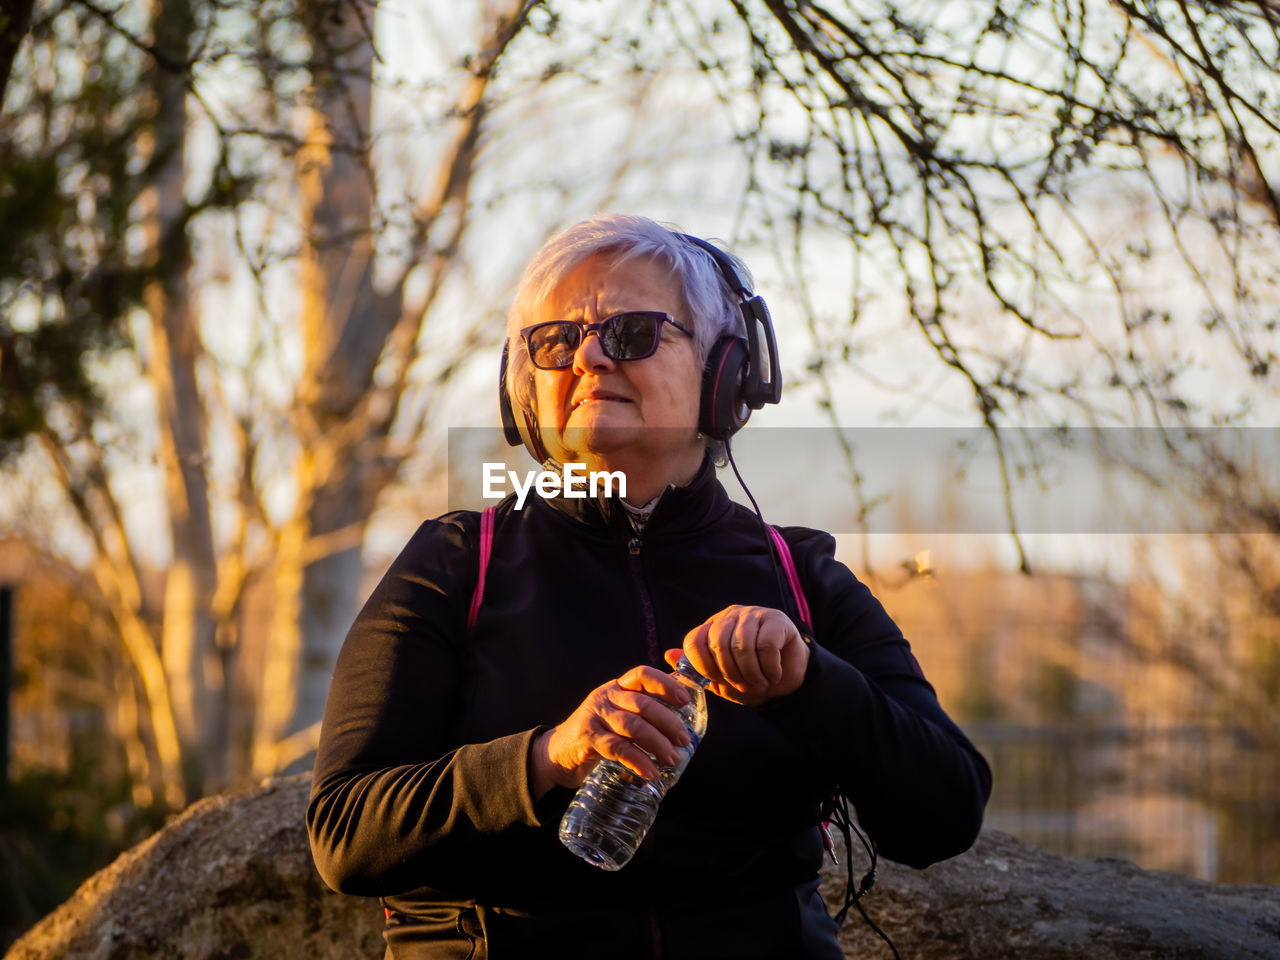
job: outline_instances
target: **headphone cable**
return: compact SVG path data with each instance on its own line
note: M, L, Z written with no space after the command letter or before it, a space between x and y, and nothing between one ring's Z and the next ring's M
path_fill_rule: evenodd
M869 928L888 945L895 960L902 960L890 937L870 918L860 900L874 887L878 857L875 842L861 831L849 813L848 801L843 792L837 789L832 798L832 820L840 830L846 853L846 878L845 903L833 919L837 927L842 926L851 906L855 907ZM779 594L786 599L793 615L793 623L799 625L803 623L799 615L797 599L786 584L781 563L760 507L743 478L734 458L730 439L724 441L728 460L737 481L749 500L762 530L779 590ZM869 857L869 868L858 884L854 878L852 837L855 833ZM812 630L811 624L806 628Z
M787 600L793 622L798 625L803 625L797 606L797 602L786 582L781 563L765 520L756 500L742 477L734 457L730 440L726 438L724 442L728 461L740 486L749 499L761 529L779 590L779 594ZM813 625L808 625L804 628L811 630Z

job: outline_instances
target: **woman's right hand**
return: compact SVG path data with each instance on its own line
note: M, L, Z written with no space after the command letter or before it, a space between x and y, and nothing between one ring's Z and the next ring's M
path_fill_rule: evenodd
M593 690L563 722L538 736L532 746L531 766L532 788L535 800L556 785L577 788L601 758L615 760L646 779L655 779L660 775L657 764L676 765L691 738L680 717L659 699L680 707L689 702L689 692L672 675L648 666L639 666Z

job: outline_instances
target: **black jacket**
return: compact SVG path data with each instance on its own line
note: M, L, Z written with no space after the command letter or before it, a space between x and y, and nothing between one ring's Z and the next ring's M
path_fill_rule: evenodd
M390 911L387 938L394 957L515 956L553 944L559 957L841 957L815 887L823 850L816 825L820 803L838 783L886 857L918 867L959 853L975 840L991 785L988 765L940 707L900 632L868 590L837 560L831 536L802 528L784 529L812 612L815 641L801 689L758 710L711 697L707 734L634 860L619 873L600 872L560 846L555 830L572 793L556 788L535 804L527 780L529 747L537 731L565 719L591 689L641 663L664 667L661 654L709 616L734 602L792 609L755 515L729 500L708 462L691 485L666 492L639 538L617 503L532 497L519 512L510 497L500 505L480 613L473 632L465 631L467 609L477 578L479 514L461 511L423 524L378 586L350 631L336 667L323 725L308 817L313 854L324 880L339 891L383 898Z

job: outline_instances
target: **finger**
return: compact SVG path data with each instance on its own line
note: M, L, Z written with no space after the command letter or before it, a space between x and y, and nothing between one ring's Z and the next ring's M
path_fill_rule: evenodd
M695 669L703 676L713 681L720 679L720 673L713 656L708 646L708 639L711 621L715 618L710 618L686 634L683 644L683 652Z
M724 682L712 682L707 685L706 690L711 693L726 700L736 703L743 704L747 704L751 698L742 691Z
M604 742L610 742L618 736L631 741L664 764L673 765L679 761L683 748L689 744L690 736L680 717L672 710L651 697L641 694L632 694L637 700L626 700L619 704L611 703L598 714L604 726L597 733L595 739Z
M620 689L610 692L608 702L611 708L607 713L613 722L627 727L625 732L633 738L636 731L644 731L644 724L657 729L666 739L679 746L687 744L688 734L683 719L667 702L649 694ZM641 723L637 725L630 717L638 718ZM615 732L621 733L625 731L616 727Z
M618 762L644 779L654 780L660 778L661 772L656 762L644 748L635 742L622 737L603 738L597 747L597 752L602 758Z
M664 729L637 714L621 713L610 717L610 730L597 736L597 751L603 753L603 747L611 747L618 753L620 762L626 762L629 755L621 746L622 741L632 744L647 757L651 757L655 762L670 766L677 765L683 754L682 745L675 742L679 737L687 739L688 735L681 724L678 732ZM674 717L670 710L666 710L668 716ZM633 761L627 764L634 768Z
M664 651L664 659L673 670L677 667L680 660L684 655L684 651L679 648L672 648Z
M642 692L666 700L674 705L681 706L689 702L690 697L686 688L670 674L648 666L637 666L615 681L618 687L629 690Z
M798 640L798 635L789 619L777 611L766 611L762 617L756 645L756 660L767 690L783 679L782 652L790 640L793 633Z
M749 639L739 634L742 608L730 607L723 611L712 620L709 628L708 645L717 665L716 677L739 689L744 689L745 685L742 672L738 665L734 649L735 642L741 647L745 647L747 643L754 642L754 633Z
M732 641L731 648L738 672L742 679L742 688L746 691L761 692L767 689L770 683L763 670L759 658L759 649L764 618L766 611L762 608L747 608L739 617Z
M810 656L810 648L796 631L793 638L781 650L782 677L778 684L780 695L793 692L799 688L803 682Z

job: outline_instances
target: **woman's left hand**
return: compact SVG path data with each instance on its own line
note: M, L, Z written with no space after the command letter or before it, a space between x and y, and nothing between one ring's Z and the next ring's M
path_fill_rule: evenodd
M686 635L682 649L667 650L664 657L673 667L683 652L697 670L710 681L707 688L723 698L749 706L757 706L795 691L804 679L810 649L789 617L777 609L752 606L733 605L718 612Z

